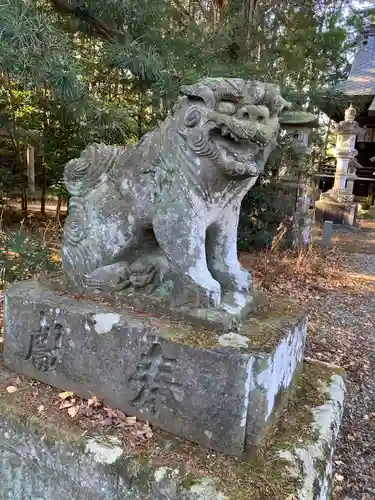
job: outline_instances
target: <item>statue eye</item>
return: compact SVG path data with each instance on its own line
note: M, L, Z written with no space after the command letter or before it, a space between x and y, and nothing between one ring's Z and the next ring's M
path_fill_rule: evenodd
M235 114L236 110L236 108L235 104L229 101L221 101L217 103L215 107L215 110L220 113L231 115Z

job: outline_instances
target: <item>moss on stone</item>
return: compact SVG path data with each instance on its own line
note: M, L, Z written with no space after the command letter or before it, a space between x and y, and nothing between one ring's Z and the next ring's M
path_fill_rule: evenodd
M321 388L330 382L333 372L324 365L316 364L311 365L305 363L303 371L300 376L295 382L294 390L288 402L287 409L283 417L270 431L263 446L269 451L278 450L289 450L294 447L296 435L304 442L315 442L317 438L316 432L312 427L313 417L312 408L324 405L330 396Z
M237 481L223 482L224 490L230 500L245 500L252 497L262 500L267 500L275 498L285 498L291 494L295 494L301 484L298 478L293 478L287 472L285 467L291 465L279 456L279 451L288 451L293 452L294 446L306 446L317 441L318 437L317 432L313 426L313 415L312 410L326 403L329 397L323 389L324 385L329 383L335 370L319 364L313 365L304 366L304 371L296 385L294 392L288 403L287 409L283 416L268 434L257 456L250 458L246 461L238 462L236 476L240 480L237 490L232 486ZM327 458L329 453L327 449Z
M191 473L187 473L184 477L181 482L181 486L186 490L188 490L192 488L198 481L197 476Z
M146 446L129 450L124 443L124 454L113 463L106 466L108 473L120 476L140 491L147 491L152 482L157 481L157 471L167 469L166 480L171 477L172 471L178 470L177 479L181 488L189 490L206 478L211 478L217 486L217 491L223 493L228 500L247 500L252 497L261 500L283 500L298 491L300 480L291 476L287 471L291 464L280 457L280 451L293 451L295 446L305 446L316 441L318 437L313 424L313 410L326 403L329 396L324 391L324 385L329 383L335 370L330 367L316 363L308 363L295 385L295 389L289 400L286 411L269 432L257 455L244 459L233 458L207 451L194 444L168 435L159 431L155 431L155 439ZM35 434L42 436L54 446L57 442L65 442L74 453L84 452L86 448L87 438L82 435L82 429L72 420L69 424L44 401L46 418L29 410L28 399L35 387L27 387L27 378L25 382L26 387L9 396L0 386L0 414L4 420L27 428ZM121 430L111 428L111 432L103 432L102 436L114 436L124 442L124 435ZM41 392L53 391L40 384ZM174 446L162 446L168 441L173 441ZM326 464L317 464L320 470Z
M30 430L33 434L43 436L46 441L52 443L60 441L71 443L84 449L85 440L82 436L82 431L75 425L70 425L60 422L57 423L52 414L47 414L43 415L34 413L34 410L30 409L28 400L31 396L32 391L28 388L23 388L11 395L7 394L0 390L0 416L13 422L15 426L21 425Z
M245 352L261 349L263 351L272 351L285 334L285 329L292 325L294 326L302 321L304 317L304 313L299 306L288 301L280 301L274 304L262 304L248 316L248 318L238 324L236 332L248 339L249 343L247 347L242 346L235 348ZM156 322L162 333L166 335L169 339L191 347L195 347L207 349L218 347L218 340L221 333L206 329L201 329L182 323L164 320L161 322Z
M272 348L281 340L286 328L301 322L306 315L301 307L287 300L283 301L280 300L274 303L263 303L240 325L239 332L243 335L247 335L250 341L250 347L254 349L261 348L263 351L265 347Z
M123 456L117 459L115 463L107 466L111 472L115 471L117 475L123 478L127 483L131 483L133 487L137 488L138 492L145 493L149 492L151 484L155 481L155 474L156 470L149 457L145 456L140 456L134 457L127 455L129 456Z
M194 347L204 349L209 349L217 344L218 335L215 331L195 328L189 325L179 323L165 322L161 326L162 334L170 340L190 347Z
M299 323L306 315L304 310L297 304L289 300L278 300L272 303L268 302L259 294L254 293L254 308L243 320L228 317L225 312L213 309L191 309L190 319L177 319L167 312L170 307L152 303L150 297L144 296L140 302L145 308L126 301L125 297L115 299L110 295L83 297L90 302L99 303L108 308L112 308L121 313L132 315L139 320L139 313L143 313L142 319L160 331L160 335L187 346L205 349L218 347L218 336L226 331L234 331L246 337L249 341L248 347L230 347L244 351L265 350L272 351L283 336L286 328ZM69 286L64 275L59 271L58 273L49 273L39 278L41 285L61 294L65 293L69 295Z

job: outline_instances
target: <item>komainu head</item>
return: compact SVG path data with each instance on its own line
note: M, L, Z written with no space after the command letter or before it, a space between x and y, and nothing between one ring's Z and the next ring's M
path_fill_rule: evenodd
M178 131L186 140L191 150L199 156L213 160L229 177L248 177L257 176L262 170L269 154L275 146L279 127L278 114L289 105L282 97L278 86L256 81L247 81L236 78L206 78L193 85L181 87L181 96L175 111Z

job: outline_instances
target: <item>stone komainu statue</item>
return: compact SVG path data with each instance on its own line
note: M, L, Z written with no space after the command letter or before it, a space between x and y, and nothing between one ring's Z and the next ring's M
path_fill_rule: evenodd
M65 167L65 180L70 196L69 215L66 221L62 251L63 267L70 280L78 286L106 290L120 290L128 287L143 288L160 284L168 273L172 273L189 286L205 296L211 306L225 305L225 294L248 294L251 284L250 274L240 266L237 256L237 231L239 212L242 199L255 182L276 142L279 127L278 114L288 104L281 96L277 86L260 82L226 78L206 78L194 85L181 87L181 96L172 114L157 128L143 137L137 144L127 147L92 144L83 151L80 158L71 160Z

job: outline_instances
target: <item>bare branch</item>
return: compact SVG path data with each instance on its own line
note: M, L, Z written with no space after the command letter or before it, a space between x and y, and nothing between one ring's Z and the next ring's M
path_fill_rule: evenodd
M117 37L125 36L124 33L104 23L95 17L85 5L85 3L80 0L51 0L52 4L59 13L63 15L73 15L84 18L84 19L98 35L107 40L111 40Z
M51 0L52 4L55 6L56 10L63 14L74 14L74 13L79 6L79 0Z

